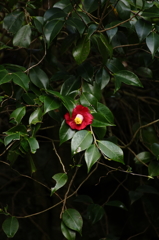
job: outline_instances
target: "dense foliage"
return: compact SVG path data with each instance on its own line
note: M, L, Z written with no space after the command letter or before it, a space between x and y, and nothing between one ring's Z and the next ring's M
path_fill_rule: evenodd
M159 2L155 0L151 1L141 0L57 0L6 0L0 2L0 16L1 20L0 31L0 130L0 184L1 192L0 207L1 239L11 238L28 240L37 239L42 240L61 239L76 240L127 240L132 239L139 240L154 240L159 238L159 209L158 205L159 197L158 183L159 169L159 115L158 111L159 101Z

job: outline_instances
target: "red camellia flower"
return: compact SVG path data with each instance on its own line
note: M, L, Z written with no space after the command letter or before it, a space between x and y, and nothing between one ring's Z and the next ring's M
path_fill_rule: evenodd
M86 126L91 124L93 120L93 116L91 115L89 110L88 108L81 105L77 105L73 110L72 115L71 117L69 113L66 113L64 116L64 117L66 121L67 124L73 129L81 130L85 128Z

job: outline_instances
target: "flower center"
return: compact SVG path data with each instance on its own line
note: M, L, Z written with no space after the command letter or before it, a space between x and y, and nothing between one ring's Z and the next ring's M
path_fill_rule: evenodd
M74 120L75 123L77 124L81 124L83 120L83 116L81 114L77 114Z

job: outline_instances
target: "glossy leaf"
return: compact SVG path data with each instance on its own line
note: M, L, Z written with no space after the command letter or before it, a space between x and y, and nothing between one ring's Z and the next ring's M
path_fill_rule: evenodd
M63 96L65 97L62 96L62 97L63 104L70 113L72 113L73 110L76 106L74 101L71 97L67 96Z
M24 116L25 116L26 112L26 107L21 107L16 109L11 113L10 118L10 119L14 118L15 122L18 124L19 124Z
M14 11L13 12L9 14L6 16L5 17L3 23L3 28L4 28L9 32L13 33L13 34L17 33L17 32L21 27L23 22L24 16L24 12L20 12Z
M10 238L14 237L17 232L19 228L19 223L16 217L12 216L13 217L9 217L3 222L2 227L3 230L8 238Z
M83 2L84 10L90 13L94 11L98 8L98 2L95 0L84 0Z
M108 68L112 73L116 73L122 70L126 70L125 69L123 65L120 60L116 58L111 58L113 59L109 59L106 64Z
M4 144L5 146L9 145L12 141L19 140L20 140L20 133L18 132L10 134L4 138Z
M36 16L32 19L34 19L34 23L36 28L38 31L38 32L42 33L43 31L44 18L40 16Z
M91 144L93 140L93 138L91 132L85 130L81 130L77 132L76 132L73 137L71 141L71 148L72 154L75 154L84 150L88 148Z
M154 161L150 162L150 163L148 167L148 172L151 177L158 176L159 176L159 162Z
M93 117L94 117L93 122L91 125L94 127L101 127L110 126L114 126L114 124L109 122L105 116L106 115L104 115L100 113L92 113Z
M112 123L114 123L114 117L112 113L108 107L107 107L103 104L98 102L97 107L97 112L98 112L103 115L107 122Z
M1 70L0 71L0 85L11 81L12 79L12 74L9 74L7 70L5 69Z
M156 52L159 47L159 35L157 33L153 32L151 32L149 36L146 38L146 42L147 46L149 49L152 55L153 58Z
M100 87L102 89L108 84L110 80L110 76L106 70L104 69L106 68L102 68L98 70L95 76L95 80L96 82Z
M149 152L143 151L145 152L142 152L136 155L136 157L134 159L135 163L138 164L142 164L142 161L144 163L148 163L149 162L153 159L153 155Z
M31 29L30 25L26 25L21 28L19 30L16 34L13 39L13 45L15 46L27 48L30 45L31 41Z
M106 31L106 32L107 33L110 43L112 39L116 34L118 30L118 27L114 27L113 26L117 25L116 24L116 22L112 22L112 23L106 25L105 28L108 29L106 28L111 28L112 26L114 28L111 29Z
M75 240L76 238L76 232L67 227L63 222L62 220L61 225L61 231L65 238L69 240Z
M101 98L102 93L101 90L100 86L95 82L91 83L93 84L86 83L88 82L83 82L82 87L82 92L86 92L90 93L96 98L98 99L96 100L100 100Z
M18 85L26 91L28 91L29 87L29 83L30 81L28 77L25 73L21 72L15 72L17 73L12 73L11 75L14 83Z
M88 206L87 211L86 218L93 224L94 224L100 220L101 220L101 219L104 215L105 211L104 211L103 207L97 204L92 204Z
M139 38L139 40L140 42L144 40L148 35L151 31L152 27L151 23L142 19L139 19L135 25L135 27L137 34Z
M30 77L32 83L36 85L37 87L47 89L47 88L49 84L49 80L46 74L43 70L38 67L34 67L36 68L31 69L29 73L29 77Z
M70 140L72 138L76 131L72 129L66 124L65 119L62 123L59 131L60 143L61 144L66 141Z
M93 74L93 69L94 71L92 64L91 66L90 62L85 62L81 64L78 68L78 74L85 80L89 82L93 81L92 80Z
M105 126L103 127L93 127L93 131L97 137L98 139L102 140L104 137L106 133L107 127Z
M111 201L107 202L106 206L107 205L108 206L112 206L120 208L127 211L127 209L124 204L120 201L114 200L116 201Z
M149 8L144 10L142 13L142 16L145 17L151 18L152 16L152 18L159 17L159 15L158 8L157 8L154 6L153 6Z
M159 160L159 144L157 143L153 143L151 146L151 150L154 155L156 156L157 160Z
M62 216L62 220L67 227L71 229L80 233L81 234L83 223L83 222L82 218L80 214L77 210L69 208L70 209L65 210Z
M32 112L29 118L29 124L34 124L41 123L43 114L41 108L37 108L33 113Z
M59 108L60 104L60 102L58 102L54 99L48 96L45 96L44 99L44 114L46 114L46 113L55 109Z
M55 174L52 178L56 181L56 183L55 187L51 188L51 196L59 189L65 185L68 179L68 177L66 173L59 173Z
M61 0L57 2L56 2L53 7L60 8L61 9L66 13L68 13L72 11L73 7L73 2L70 2L70 0Z
M101 155L98 149L95 144L93 144L88 148L87 149L85 152L85 156L84 154L86 164L87 166L87 170L89 174L91 168L98 160L101 156Z
M77 44L73 50L73 56L77 64L80 64L86 60L89 54L90 50L90 41L87 36L88 35L83 36L77 43Z
M140 67L136 69L135 73L138 75L142 77L150 78L154 77L153 76L152 70L146 67Z
M80 88L80 83L79 79L74 77L75 76L71 76L67 79L66 79L61 88L60 94L64 96L68 95L68 94L77 89Z
M136 74L135 74L132 72L125 70L121 70L123 71L120 71L114 74L116 75L114 75L115 81L115 89L116 91L119 90L120 83L122 82L126 84L134 86L143 87L143 86Z
M78 31L81 37L84 31L86 26L83 22L84 21L80 21L82 20L77 18L71 17L70 16L66 23L67 25L75 27Z
M129 18L130 17L130 13L131 9L129 4L128 1L120 0L116 6L116 8L117 12L122 19L124 19L124 20Z
M31 153L35 154L37 150L38 148L39 150L39 144L37 140L35 139L37 138L31 137L27 139L31 150Z
M88 106L93 105L95 108L97 104L97 99L90 93L84 92L80 97L80 103L84 106Z
M52 21L48 21L44 27L44 33L48 46L49 47L51 43L58 34L62 28L64 24L64 22L60 20L50 20Z
M106 36L102 34L94 34L91 39L97 47L103 59L103 63L105 64L109 56L110 57L111 57L113 52L113 49L108 40Z
M67 16L65 12L61 9L54 6L54 7L47 10L44 15L44 21L48 21L48 22L52 20L60 20L64 21L65 17Z
M96 30L97 30L98 26L95 24L90 24L88 28L88 37L89 39Z
M111 160L113 160L117 162L119 162L123 164L124 164L124 160L123 159L124 155L122 149L115 144L109 141L106 141L102 140L104 141L99 141L98 144L99 148L102 152L105 155Z
M143 193L142 192L134 191L129 191L129 195L131 203L132 204L138 200L143 196Z

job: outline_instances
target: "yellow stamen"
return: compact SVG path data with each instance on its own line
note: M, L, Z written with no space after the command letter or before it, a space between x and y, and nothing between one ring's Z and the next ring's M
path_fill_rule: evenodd
M81 114L77 114L74 120L75 123L79 125L80 124L81 124L83 120L83 116Z

